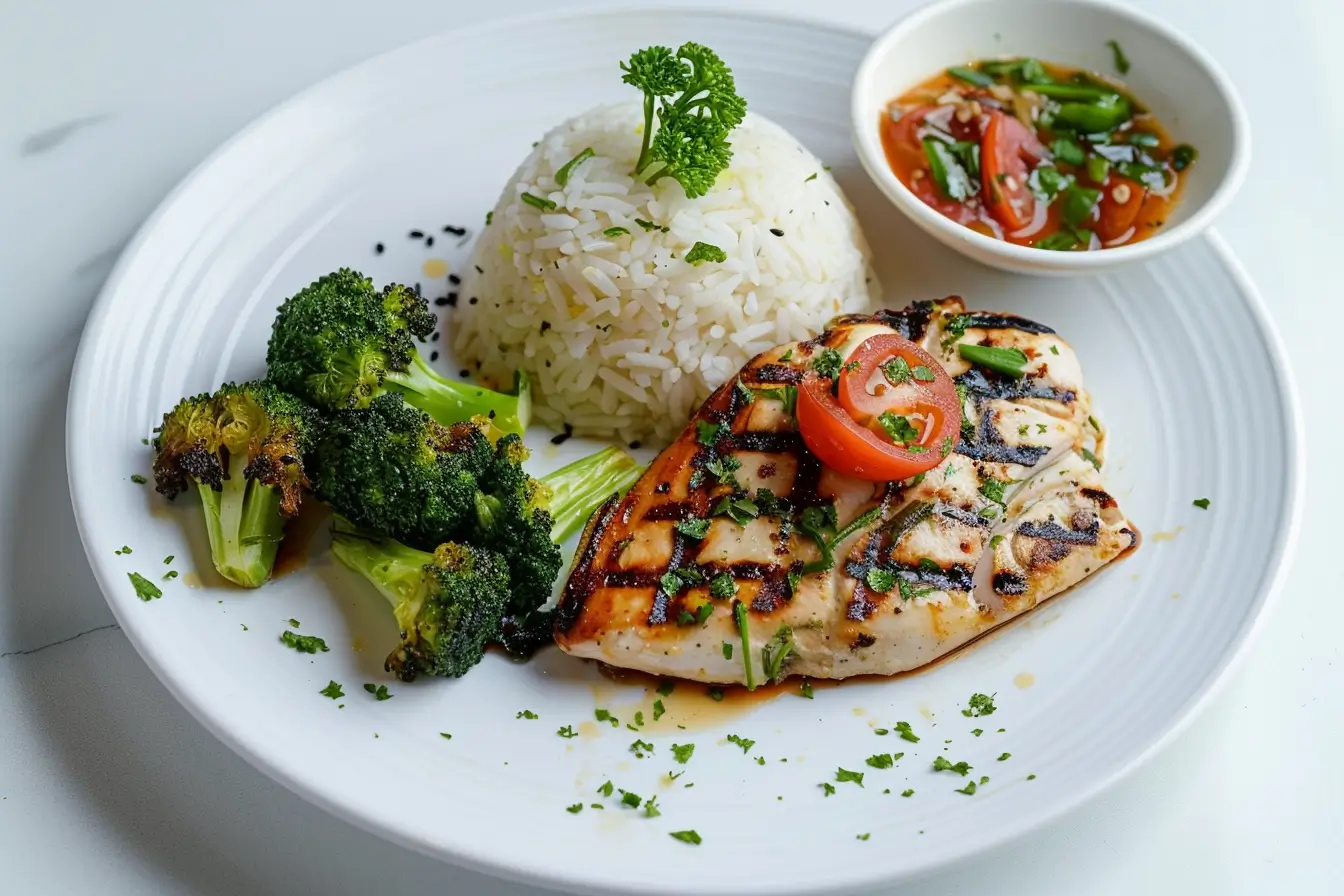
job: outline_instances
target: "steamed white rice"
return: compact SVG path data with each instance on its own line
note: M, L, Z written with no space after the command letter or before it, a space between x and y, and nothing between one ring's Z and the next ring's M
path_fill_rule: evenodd
M777 344L814 335L834 314L865 309L879 297L865 242L849 204L821 162L778 125L751 113L732 136L733 160L708 195L691 201L671 177L649 187L630 177L641 143L642 111L638 102L596 108L562 124L541 140L507 184L478 243L461 294L477 301L459 303L453 327L457 356L493 383L509 383L514 369L523 368L532 378L538 420L557 428L568 423L577 434L664 443L675 437L695 407L753 356ZM719 247L728 255L727 262L692 265L681 259L698 240ZM596 155L574 168L564 189L556 185L555 173L588 146ZM551 200L557 208L543 211L519 199L525 193ZM612 227L625 227L629 234L603 235ZM659 226L650 231L637 218Z

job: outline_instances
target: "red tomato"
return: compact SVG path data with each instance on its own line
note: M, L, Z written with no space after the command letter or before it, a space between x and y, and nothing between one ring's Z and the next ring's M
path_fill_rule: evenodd
M1034 220L1036 200L1027 183L1030 167L1045 157L1046 149L1034 133L1016 118L997 110L989 112L990 118L981 147L981 167L983 188L989 209L996 219L1010 231L1020 230Z
M1109 242L1125 235L1137 222L1147 194L1147 188L1140 183L1127 178L1112 176L1105 187L1100 203L1099 219L1096 229L1097 235L1104 242ZM1122 186L1127 188L1128 195L1125 202L1120 202L1115 199L1115 190ZM1127 191L1122 190L1122 195Z
M839 399L832 395L832 381L809 370L798 391L797 420L805 444L823 463L840 473L873 481L903 480L937 466L958 443L961 411L954 384L940 365L917 345L893 333L869 338L855 350L842 370L837 384ZM907 443L897 444L878 420L884 412L900 416L917 429L919 435ZM886 363L903 359L911 377L895 385L881 372Z

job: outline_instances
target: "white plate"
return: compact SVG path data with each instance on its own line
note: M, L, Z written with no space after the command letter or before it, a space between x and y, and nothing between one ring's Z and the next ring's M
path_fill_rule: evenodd
M68 451L75 508L88 555L118 621L164 684L214 733L267 774L345 819L418 850L509 877L587 891L774 894L855 888L923 873L1029 831L1081 802L1135 766L1188 719L1262 619L1292 541L1300 483L1300 424L1281 351L1252 287L1220 242L1200 240L1147 266L1071 283L1017 278L975 267L917 232L868 183L849 149L848 83L867 38L819 25L701 11L621 13L525 20L441 36L369 62L306 92L250 127L192 174L145 226L110 278L81 343L69 407ZM1141 551L1015 626L925 674L818 690L813 702L790 695L752 706L728 703L685 730L653 735L606 727L567 741L555 729L590 721L598 705L629 721L644 695L552 650L525 666L492 655L466 679L398 684L380 670L395 627L380 598L319 550L305 567L252 594L222 587L211 571L195 501L170 506L128 476L148 473L150 452L139 443L178 396L262 373L265 341L275 304L320 273L349 264L380 280L421 280L431 295L446 291L419 273L427 257L466 258L440 225L476 226L528 145L556 121L589 105L629 95L616 64L637 47L690 39L710 42L733 66L752 108L777 120L832 165L861 213L891 305L957 291L974 307L1011 309L1052 324L1076 345L1100 411L1113 430L1107 482L1146 537ZM142 604L126 580L132 569L158 579L167 553L192 574L164 584L163 599ZM662 817L646 818L594 793L605 780L644 796L658 793ZM332 645L329 653L299 655L276 640L291 616ZM953 791L965 782L929 766L941 754L993 779L971 798ZM972 692L998 693L993 717L967 720L958 711ZM838 765L867 772L866 783L822 796ZM574 443L536 452L541 470L592 447ZM872 733L901 719L914 723L919 745ZM865 756L901 750L906 754L890 771L865 767ZM689 765L673 766L670 742L697 744ZM396 699L376 703L360 685L387 681ZM316 693L333 678L345 687L344 708ZM667 832L695 828L705 840L697 849L671 839ZM627 748L639 736L656 744L654 757L638 759ZM757 741L749 755L722 740L730 731ZM433 251L405 236L411 227L437 235ZM597 801L610 807L568 815L565 806ZM671 768L687 772L674 786L656 783Z

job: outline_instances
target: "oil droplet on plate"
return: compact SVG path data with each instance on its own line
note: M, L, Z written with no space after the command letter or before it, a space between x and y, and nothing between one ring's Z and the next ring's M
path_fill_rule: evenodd
M434 279L443 278L448 274L449 266L445 260L438 258L430 258L423 263L422 268L422 272L427 278Z
M599 733L599 729L597 725L594 721L585 721L579 724L577 731L580 737L584 739L592 739L597 737Z
M1184 530L1185 525L1178 525L1174 530L1168 531L1161 531L1153 533L1151 537L1154 542L1163 542L1172 540Z
M1026 689L1031 687L1035 682L1035 676L1028 672L1021 672L1014 677L1013 682L1016 687L1020 689Z
M355 652L363 652L365 645L361 637L354 637L351 642L351 649Z
M190 588L197 589L203 587L203 582L199 574L193 571L187 571L181 575L181 580L184 585Z

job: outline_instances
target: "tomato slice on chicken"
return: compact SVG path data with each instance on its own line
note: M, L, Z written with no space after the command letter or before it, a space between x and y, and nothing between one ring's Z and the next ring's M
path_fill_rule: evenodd
M1036 200L1028 185L1030 167L1044 159L1047 150L1034 133L1016 118L996 110L991 112L989 122L985 129L981 150L981 165L983 188L988 208L996 219L1010 231L1021 230L1034 220Z
M960 434L961 409L954 384L940 365L918 345L895 334L873 336L854 349L835 382L812 371L806 373L798 390L797 421L803 440L823 463L840 473L872 481L903 480L937 466L955 448Z

